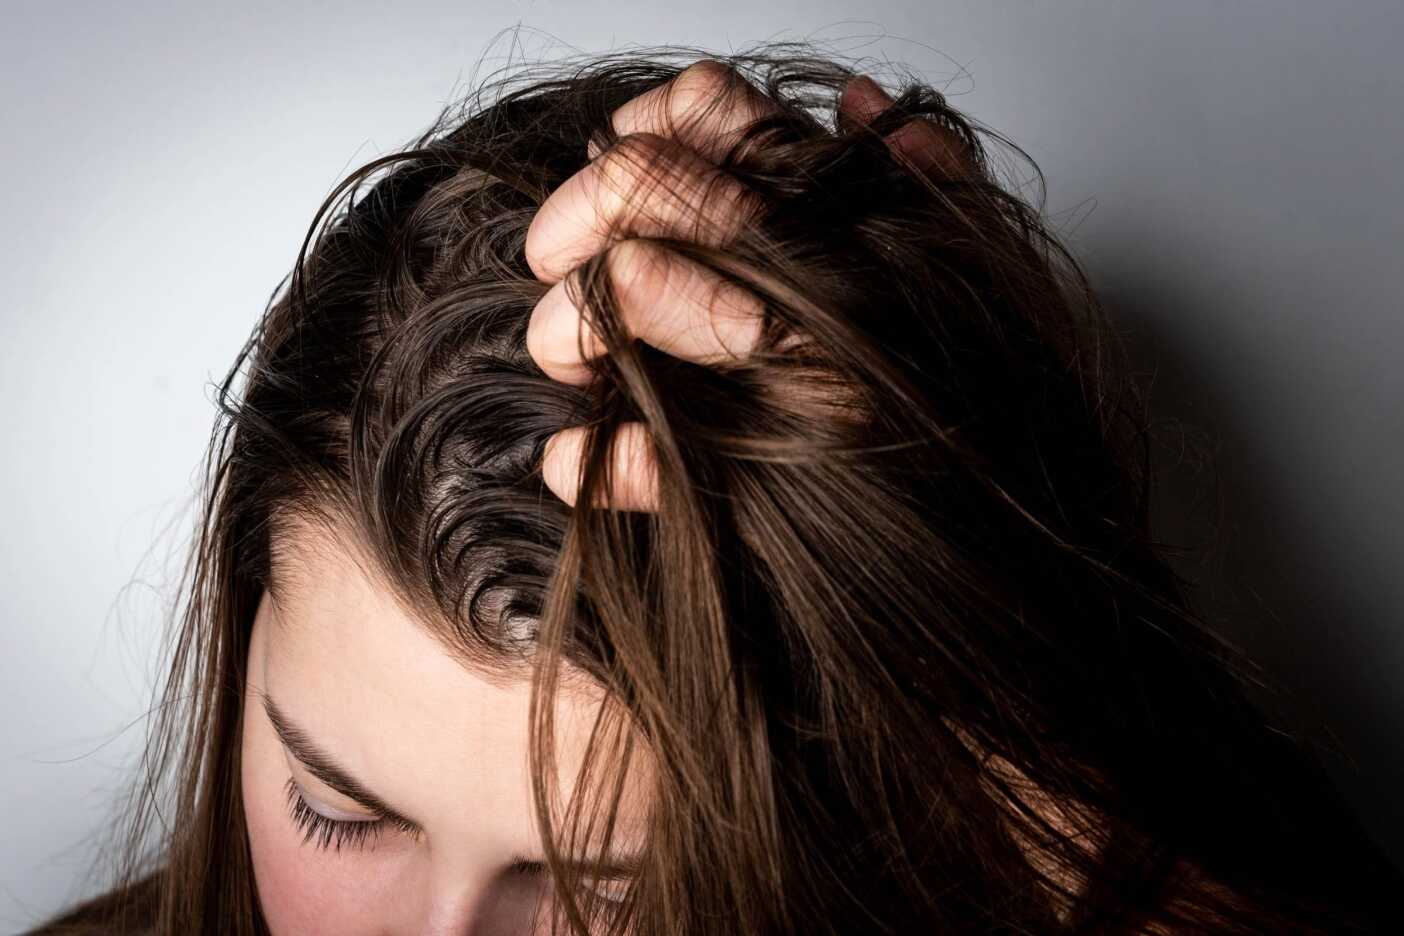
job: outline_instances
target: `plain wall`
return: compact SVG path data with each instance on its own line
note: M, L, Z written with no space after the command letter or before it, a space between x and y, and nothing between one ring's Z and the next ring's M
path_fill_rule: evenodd
M4 3L0 45L0 167L4 173L0 301L0 511L0 843L0 931L15 931L82 894L94 840L141 740L160 631L194 515L190 500L215 413L210 394L293 258L316 207L347 170L408 141L478 75L558 56L675 42L722 54L767 39L808 39L890 78L889 59L945 90L953 104L1021 144L1047 174L1047 208L1153 373L1152 410L1205 428L1218 446L1226 549L1194 567L1210 607L1341 738L1358 768L1334 768L1348 797L1397 858L1404 857L1404 821L1392 791L1402 789L1404 548L1400 248L1404 225L1404 77L1397 54L1404 4L1380 2L892 2L541 2L349 3L242 3L215 14L192 4ZM1202 535L1190 494L1171 484L1158 510L1168 532Z

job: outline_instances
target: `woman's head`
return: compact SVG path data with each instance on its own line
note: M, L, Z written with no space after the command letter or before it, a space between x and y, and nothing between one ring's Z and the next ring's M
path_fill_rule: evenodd
M1316 828L1276 815L1261 778L1298 768L1243 700L1243 662L1199 621L1149 538L1145 419L1082 275L1027 202L998 183L976 126L919 83L867 125L833 119L849 67L778 47L692 65L719 89L744 76L780 105L725 153L721 167L765 198L768 210L724 247L670 241L669 247L761 298L763 341L750 358L704 369L627 340L600 257L582 263L577 291L607 349L589 385L552 381L527 352L527 320L548 286L533 277L522 248L537 207L588 160L587 143L617 144L610 113L678 76L693 57L639 54L568 64L486 102L487 87L404 151L368 164L336 190L222 388L206 506L170 682L131 829L139 839L165 791L175 798L152 889L164 931L256 932L264 925L300 932L518 932L541 894L577 932L627 925L639 933L950 931L1088 932L1290 906L1264 883L1303 874L1263 844ZM647 425L660 468L656 511L569 506L543 483L542 447L562 426L589 425L577 506L610 488L609 444L631 420ZM933 120L961 144L962 170L916 174L883 141L914 115ZM509 874L517 858L541 861L545 875Z

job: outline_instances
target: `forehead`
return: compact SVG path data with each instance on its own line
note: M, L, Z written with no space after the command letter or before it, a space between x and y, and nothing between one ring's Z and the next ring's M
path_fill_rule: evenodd
M510 842L535 841L528 767L529 684L524 680L491 680L465 666L371 574L356 551L327 530L293 520L275 544L277 605L265 598L259 615L271 625L265 629L264 688L287 714L392 805L424 823L473 828L473 835L494 834ZM561 791L571 790L601 698L561 692L555 711ZM629 824L628 798L641 793L636 788L621 805Z

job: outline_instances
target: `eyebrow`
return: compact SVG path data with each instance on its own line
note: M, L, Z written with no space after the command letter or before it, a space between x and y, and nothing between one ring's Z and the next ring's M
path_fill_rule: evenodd
M268 717L281 743L312 775L332 789L393 824L422 833L423 826L390 806L317 744L308 733L290 720L266 691L256 689ZM566 866L599 878L622 878L637 875L641 868L641 861L638 855L611 855L602 862L567 861ZM515 854L510 863L514 869L530 873L545 872L546 863Z
M391 822L422 832L422 826L391 807L319 746L308 733L293 723L282 711L267 692L259 690L264 709L282 744L312 775L332 789Z

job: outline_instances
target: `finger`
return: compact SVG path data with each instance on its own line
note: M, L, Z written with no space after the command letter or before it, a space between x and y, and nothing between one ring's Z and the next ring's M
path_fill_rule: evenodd
M884 137L891 149L902 154L923 172L933 171L948 175L960 175L967 171L969 163L966 147L955 134L924 118L914 118ZM868 76L864 75L851 80L840 95L839 110L841 118L865 125L893 103L893 98Z
M689 66L667 83L652 89L622 105L611 114L611 125L619 136L643 132L671 137L717 163L747 125L780 110L775 102L752 85L734 68L706 58ZM592 161L602 149L597 142L591 139L586 152Z
M560 185L537 210L528 229L524 250L528 265L539 279L552 284L605 247L609 240L640 236L668 237L721 247L735 237L764 207L763 199L748 187L678 141L649 133L629 135Z
M658 487L656 465L651 448L651 438L642 422L628 422L621 425L610 450L613 474L609 503L605 503L603 486L597 493L594 506L620 510L656 510ZM574 426L559 431L548 439L545 445L542 468L543 480L558 497L573 507L578 499L583 449L587 427Z
M627 333L667 353L705 366L746 357L758 342L763 324L763 303L755 293L732 283L713 271L656 242L630 238L608 247L604 263ZM586 361L606 353L606 347L570 299L566 288L569 277L554 284L532 310L525 343L533 359L552 379L575 384L589 383L593 373Z

